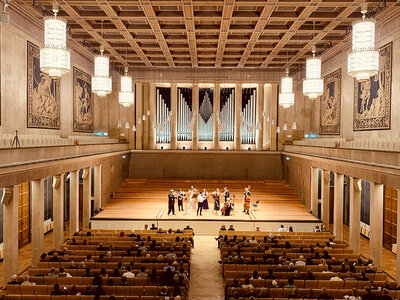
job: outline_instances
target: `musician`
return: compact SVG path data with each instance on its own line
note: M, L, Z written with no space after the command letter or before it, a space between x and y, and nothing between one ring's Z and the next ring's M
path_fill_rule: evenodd
M175 210L174 206L175 202L175 196L174 191L175 190L171 189L169 194L168 195L168 215L170 215L171 211L173 215L175 215Z
M181 189L179 189L177 194L178 204L178 210L181 211L181 210L184 211L183 206L183 201L185 194Z
M214 198L214 210L217 214L218 216L218 212L220 209L220 192L218 188L217 188L215 192L212 193L212 194Z
M200 212L200 216L202 216L203 204L204 198L202 194L203 193L200 193L197 198L198 204L197 212L197 216L198 216Z
M208 198L208 193L204 187L202 194L203 194L203 209L207 210L209 209Z
M189 191L188 190L189 198L189 210L193 211L194 209L195 211L196 202L197 190L192 185Z
M242 211L246 213L249 214L251 199L250 201L250 196L251 194L248 188L245 188L244 196L243 200L244 202L243 207L244 205L244 210Z
M228 187L224 187L224 192L225 202L227 202L227 199L230 197L230 193L228 189L226 188Z
M228 216L230 215L232 210L233 210L234 204L231 202L229 197L228 196L226 203L225 201L224 206L221 210L221 212L223 216Z

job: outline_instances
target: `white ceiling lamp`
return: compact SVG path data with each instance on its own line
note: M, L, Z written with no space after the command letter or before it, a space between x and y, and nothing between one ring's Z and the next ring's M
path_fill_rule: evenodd
M146 115L143 115L142 118L143 121L147 120L146 119Z
M293 122L292 125L292 130L296 130L297 129L297 125L296 122Z
M45 37L44 35L45 47L40 49L40 70L50 76L55 78L60 77L70 71L70 52L66 48L66 21L57 17L57 13L59 12L59 5L57 2L53 2L53 6L52 10L55 16L50 17L45 17L44 22L44 28Z
M276 133L280 133L280 128L279 125L276 129Z
M141 124L142 122L141 118L139 117L137 121L137 124Z
M287 125L286 122L283 126L283 131L287 131Z
M379 52L375 50L375 19L366 18L367 8L367 2L361 4L362 19L353 22L352 29L352 52L348 56L348 75L355 78L359 81L367 81L371 76L375 76L379 70Z
M125 127L125 129L129 129L130 127L129 122L126 122Z
M120 104L125 107L128 107L134 104L134 94L132 91L132 77L128 76L128 67L125 67L125 75L121 77L121 90L119 93L119 104Z
M294 105L294 94L292 90L293 84L293 80L289 75L289 68L286 68L286 77L282 77L281 80L281 91L279 94L279 105L280 105L284 108L288 108L293 105Z
M117 123L117 128L122 128L122 124L121 121L118 120Z
M311 99L315 99L323 94L323 79L321 79L321 59L316 57L315 58L316 48L317 47L313 46L312 51L312 58L308 58L306 61L306 77L303 81L303 94Z
M104 97L108 94L112 92L112 80L109 76L109 58L103 55L104 51L104 47L102 44L100 47L100 55L95 56L94 67L94 75L92 78L92 90L96 95L100 97Z
M136 132L136 126L134 124L132 127L132 131L135 132Z

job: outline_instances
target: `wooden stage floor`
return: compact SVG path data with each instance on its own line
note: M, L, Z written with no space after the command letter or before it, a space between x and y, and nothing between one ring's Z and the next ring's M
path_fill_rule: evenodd
M127 179L121 187L115 192L112 200L105 206L103 211L91 218L98 221L117 220L123 221L138 220L154 221L158 220L179 221L191 220L196 221L208 221L223 220L227 221L296 222L319 222L319 220L309 213L307 208L303 205L294 192L284 181L280 180L195 180ZM213 213L214 203L209 199L209 210L203 210L203 216L197 216L195 211L187 211L188 202L184 203L185 212L179 212L176 202L175 209L176 215L167 216L168 208L167 196L170 189L181 189L186 191L193 185L199 189L206 188L210 194L218 187L221 191L226 185L232 194L236 194L235 207L235 213L230 216L221 216L221 213ZM259 199L259 210L252 210L250 215L243 213L243 206L242 197L244 188L250 184L252 193L251 200L252 204ZM225 202L222 197L221 205Z

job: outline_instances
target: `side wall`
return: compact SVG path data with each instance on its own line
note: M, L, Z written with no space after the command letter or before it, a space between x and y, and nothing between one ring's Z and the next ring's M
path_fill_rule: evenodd
M209 151L205 152L191 151L132 151L130 160L129 175L130 178L198 178L251 179L282 179L281 154L278 152L225 152Z

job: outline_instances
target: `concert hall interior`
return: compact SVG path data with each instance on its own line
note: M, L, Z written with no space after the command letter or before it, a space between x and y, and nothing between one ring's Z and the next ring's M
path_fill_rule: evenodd
M397 253L400 225L400 0L1 0L0 5L0 290L0 300L108 300L363 299L400 299L400 257Z

